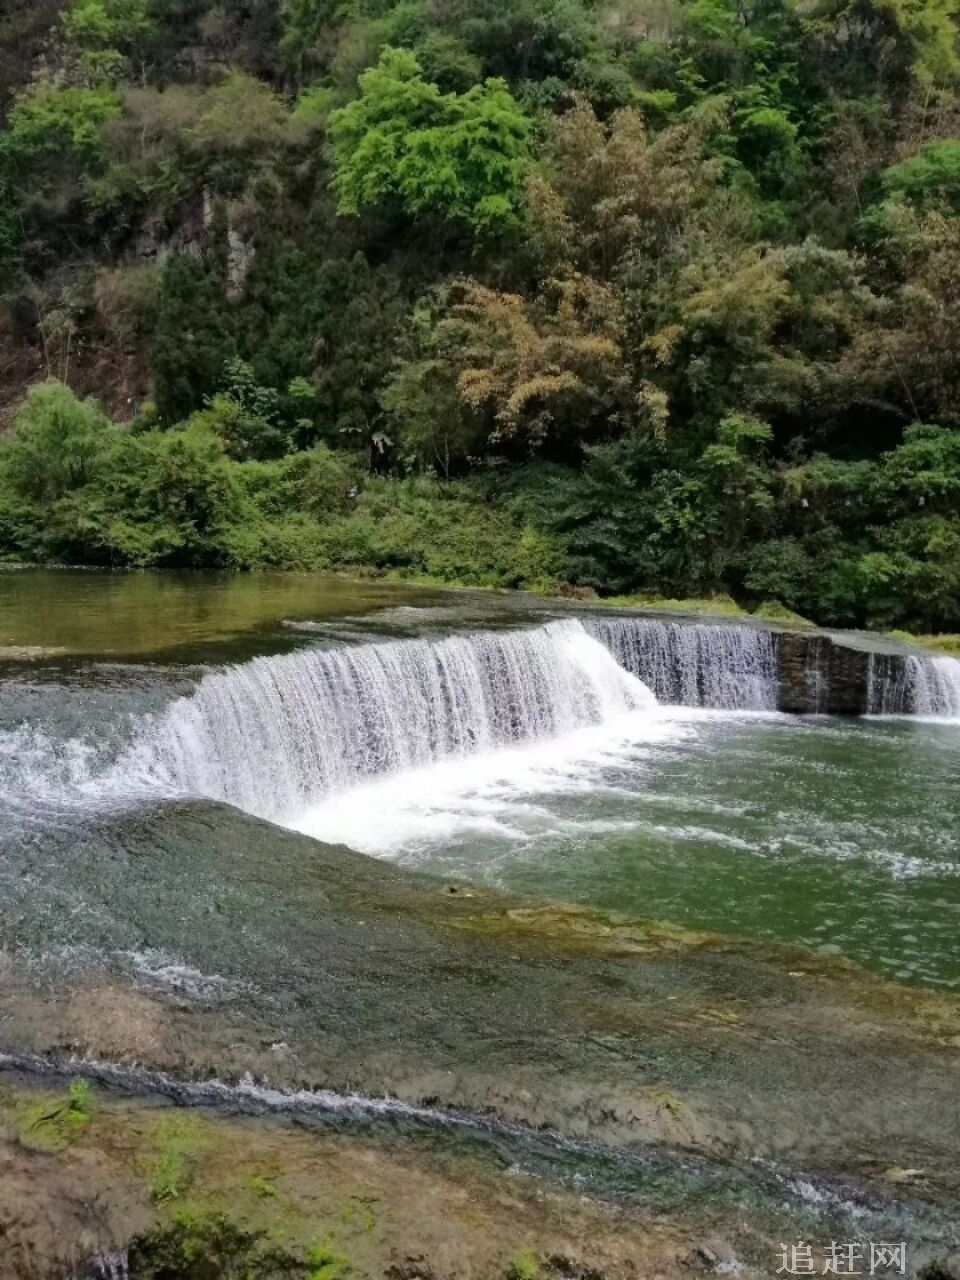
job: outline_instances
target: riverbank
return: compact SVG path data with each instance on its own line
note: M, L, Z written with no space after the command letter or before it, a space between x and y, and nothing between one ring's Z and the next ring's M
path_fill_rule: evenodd
M0 1247L1 1274L21 1280L62 1280L66 1276L147 1280L209 1280L238 1275L296 1280L344 1280L364 1277L529 1280L560 1276L631 1277L637 1270L677 1278L712 1261L733 1259L732 1246L708 1231L648 1217L626 1207L512 1173L490 1155L453 1150L397 1132L376 1137L310 1130L289 1122L171 1106L161 1098L136 1098L96 1089L67 1123L60 1119L72 1104L62 1085L20 1077L0 1078L0 1171L5 1227Z
M757 1280L769 1274L779 1252L778 1233L821 1235L833 1229L877 1230L873 1212L854 1226L853 1205L832 1204L811 1184L805 1197L757 1183L749 1200L724 1191L707 1201L680 1195L689 1177L678 1163L670 1180L660 1179L659 1200L642 1186L651 1180L639 1164L632 1179L599 1189L510 1166L506 1152L476 1149L441 1134L429 1137L383 1128L377 1135L309 1127L298 1121L171 1106L164 1098L76 1088L17 1075L0 1077L0 1179L5 1205L0 1267L17 1280L228 1280L239 1275L264 1280L608 1280L735 1275ZM925 1244L911 1256L911 1267L950 1262L946 1244ZM70 1100L83 1092L82 1111Z

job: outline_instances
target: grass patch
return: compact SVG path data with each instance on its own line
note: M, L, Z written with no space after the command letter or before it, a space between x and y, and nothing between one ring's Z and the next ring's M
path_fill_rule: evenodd
M22 1145L38 1150L54 1152L67 1148L83 1133L91 1118L93 1107L92 1089L88 1081L79 1077L70 1084L65 1098L46 1098L28 1107L17 1116L18 1139Z
M919 635L903 630L893 630L888 633L890 637L899 641L928 649L960 659L960 634Z
M753 612L753 616L771 622L791 627L804 628L814 628L816 624L785 606L779 601L763 601Z
M206 1137L202 1123L196 1118L187 1114L180 1114L162 1118L153 1135L152 1151L145 1163L144 1171L153 1201L159 1205L182 1199L189 1190L196 1172L199 1157L206 1144Z
M608 597L602 602L609 606L643 608L661 612L702 613L730 616L749 617L748 612L744 609L731 597L723 594L709 597L678 599L661 597L657 595L643 593Z
M816 624L776 600L764 601L751 612L738 604L731 596L723 594L696 598L666 598L651 594L642 593L608 597L601 602L608 606L641 608L663 613L703 614L748 619L752 617L794 628L814 628Z
M534 1250L524 1246L508 1264L506 1271L506 1280L540 1280L543 1274L539 1259Z
M308 1256L307 1269L305 1280L341 1280L349 1268L349 1258L344 1254L337 1252L329 1241L324 1241L313 1249Z

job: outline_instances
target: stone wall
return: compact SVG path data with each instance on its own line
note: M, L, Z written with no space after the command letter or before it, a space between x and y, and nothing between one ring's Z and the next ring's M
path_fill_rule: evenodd
M778 705L780 710L792 713L856 715L865 714L870 710L871 670L876 654L874 648L858 639L815 632L781 632L778 645ZM883 679L896 681L906 658L900 653L886 651L882 655Z

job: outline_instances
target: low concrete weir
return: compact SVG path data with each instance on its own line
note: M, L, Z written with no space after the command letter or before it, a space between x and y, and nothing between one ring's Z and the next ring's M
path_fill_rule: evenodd
M778 709L799 714L864 714L869 711L875 658L873 651L856 643L821 633L785 632L778 639ZM905 660L898 655L889 655L888 661L894 666Z
M507 748L551 748L584 731L617 738L628 718L635 741L659 734L665 706L689 706L719 711L849 715L917 715L960 720L960 661L866 634L780 628L760 622L591 610L549 619L537 626L494 628L355 644L307 645L293 652L263 656L205 674L189 692L156 710L114 722L114 733L96 742L70 736L64 742L27 723L13 726L0 743L0 811L34 822L38 815L121 807L171 798L201 798L224 802L261 818L288 824L322 802L362 784L460 760L467 775L477 760Z
M918 650L867 633L783 632L778 641L778 707L783 711L804 714L866 715L871 714L924 715L948 718L960 717L960 660Z
M764 624L738 621L622 615L586 621L587 629L612 652L620 664L650 687L662 703L730 710L778 710L792 714L875 715L923 715L948 718L960 718L960 661L900 643L878 634L815 629L791 630Z

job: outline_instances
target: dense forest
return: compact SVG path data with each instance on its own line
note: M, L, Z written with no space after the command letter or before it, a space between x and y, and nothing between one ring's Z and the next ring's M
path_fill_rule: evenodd
M960 110L957 0L98 0L7 0L0 29L0 560L98 565L353 568L479 584L694 596L723 591L748 604L773 600L822 622L948 629L960 623Z

